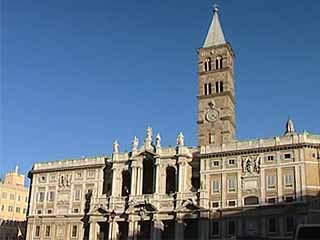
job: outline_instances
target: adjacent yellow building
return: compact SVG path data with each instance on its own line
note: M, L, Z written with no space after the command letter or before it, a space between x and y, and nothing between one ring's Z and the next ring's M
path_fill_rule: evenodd
M26 215L28 203L28 193L29 189L24 185L24 175L18 174L18 167L16 167L15 171L6 174L4 181L0 183L0 219L8 220L21 221L26 221Z

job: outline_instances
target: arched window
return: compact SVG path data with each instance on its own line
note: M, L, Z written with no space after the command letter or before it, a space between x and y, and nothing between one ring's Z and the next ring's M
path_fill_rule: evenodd
M154 170L153 163L152 159L149 159L147 158L143 160L143 186L142 193L145 194L152 194L154 191Z
M176 172L175 168L170 166L171 167L167 167L166 172L166 194L168 194L176 192Z
M131 178L130 174L128 170L124 170L122 173L122 196L128 196L130 195L131 187Z
M216 69L220 69L223 68L223 58L220 56L219 55L216 59Z
M244 200L244 205L255 205L259 204L259 198L255 196L248 196L250 197L246 197Z
M211 71L211 58L207 58L204 63L204 69L207 73L207 71Z

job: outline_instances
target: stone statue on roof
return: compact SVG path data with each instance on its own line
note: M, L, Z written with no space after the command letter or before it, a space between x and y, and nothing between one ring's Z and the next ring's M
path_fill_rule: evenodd
M113 153L119 153L119 144L117 140L113 143Z
M177 137L177 146L184 146L184 134L183 136L182 132L180 132Z

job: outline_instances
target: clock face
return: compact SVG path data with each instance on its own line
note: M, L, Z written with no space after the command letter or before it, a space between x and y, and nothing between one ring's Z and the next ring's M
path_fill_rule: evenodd
M216 121L218 119L219 113L217 110L209 110L206 115L206 117L207 121L212 122Z

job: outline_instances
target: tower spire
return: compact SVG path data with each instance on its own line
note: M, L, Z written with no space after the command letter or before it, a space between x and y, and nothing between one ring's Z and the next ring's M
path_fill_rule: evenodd
M214 11L212 22L209 29L206 39L203 46L204 48L222 44L226 43L224 35L219 19L219 14L218 16L219 9L218 4L215 2L213 6L213 13Z

